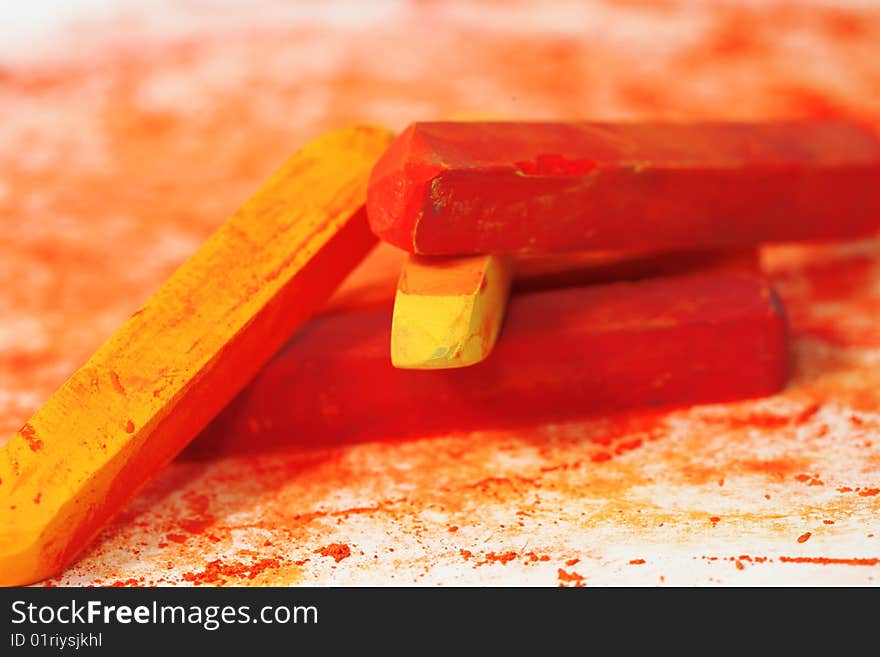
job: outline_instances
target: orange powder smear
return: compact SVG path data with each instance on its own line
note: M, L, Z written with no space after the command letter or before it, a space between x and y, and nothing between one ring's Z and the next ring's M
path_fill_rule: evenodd
M333 558L337 564L338 563L351 556L351 551L349 545L342 543L332 543L315 551L322 556Z

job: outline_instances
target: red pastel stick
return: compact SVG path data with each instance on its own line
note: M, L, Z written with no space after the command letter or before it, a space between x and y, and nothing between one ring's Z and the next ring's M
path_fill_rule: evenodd
M786 324L781 304L767 281L757 274L722 271L513 295L501 339L488 359L469 368L439 371L412 371L393 368L389 358L390 311L382 308L314 318L205 431L190 450L190 455L257 451L283 446L384 438L402 438L466 430L533 424L638 406L669 406L755 397L775 392L785 384L787 364Z
M393 143L373 168L368 193L368 214L373 231L381 238L409 252L431 255L609 249L652 251L755 245L762 242L846 239L880 231L880 140L868 130L845 122L734 124L492 123L413 123Z

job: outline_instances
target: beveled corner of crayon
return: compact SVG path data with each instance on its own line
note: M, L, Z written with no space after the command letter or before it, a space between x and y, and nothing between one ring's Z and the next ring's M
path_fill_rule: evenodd
M417 253L415 237L418 224L425 211L425 199L429 197L428 189L433 179L446 168L440 161L431 147L419 131L418 124L413 123L396 138L374 166L369 181L366 206L370 227L379 238L411 253Z

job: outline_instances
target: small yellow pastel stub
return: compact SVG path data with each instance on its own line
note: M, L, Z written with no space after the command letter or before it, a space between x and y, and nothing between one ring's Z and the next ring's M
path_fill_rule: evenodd
M410 256L404 264L395 298L391 339L391 359L394 366L403 369L441 369L465 367L482 361L490 354L502 327L511 285L512 269L510 257L502 255L482 255L462 257L436 257Z

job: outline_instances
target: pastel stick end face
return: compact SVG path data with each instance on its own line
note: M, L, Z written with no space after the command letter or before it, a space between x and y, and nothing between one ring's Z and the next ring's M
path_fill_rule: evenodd
M392 143L373 168L370 178L367 195L367 210L370 227L379 238L411 253L418 253L415 238L419 222L424 212L432 181L445 168L419 131L419 124L410 124Z
M785 388L790 374L790 353L788 320L783 303L770 281L762 275L729 271L720 272L713 277L692 275L695 281L702 277L704 281L714 280L718 319L713 332L715 341L722 353L727 351L727 345L740 344L739 350L733 349L718 361L718 370L705 382L708 390L714 385L732 384L743 392L729 398L755 398L776 393ZM724 395L718 394L717 399L725 400ZM727 379L726 383L719 382L722 377Z
M490 342L474 324L480 319L482 304L472 295L436 295L414 294L399 291L396 297L392 324L390 348L392 366L399 369L420 370L453 369L472 365L486 359L494 343L494 334Z
M397 369L452 369L470 366L485 360L493 349L502 325L511 284L512 265L506 256L489 255L437 258L410 256L401 272L392 319L391 348L391 362Z
M448 317L470 316L473 312L473 300L450 296L431 299L398 294L395 304L395 310L391 333L391 364L398 369L409 370L427 370L446 369L471 365L481 360L468 345L468 325L448 321Z

